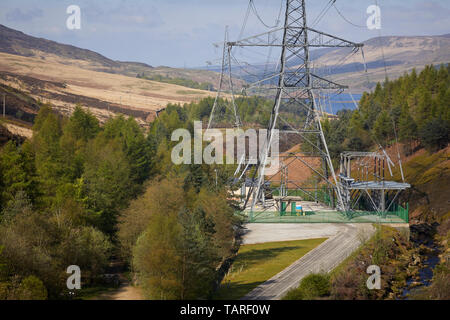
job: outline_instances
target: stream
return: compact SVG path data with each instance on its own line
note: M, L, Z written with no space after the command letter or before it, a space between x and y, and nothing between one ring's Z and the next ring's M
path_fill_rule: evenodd
M428 224L421 224L417 225L411 225L410 230L411 234L410 239L414 246L414 247L418 248L423 245L428 249L423 253L419 254L422 262L419 271L418 278L411 277L407 279L407 284L402 293L400 299L408 300L410 294L414 292L430 285L433 277L433 270L439 263L439 246L434 241L434 236L436 232L437 224L430 225Z

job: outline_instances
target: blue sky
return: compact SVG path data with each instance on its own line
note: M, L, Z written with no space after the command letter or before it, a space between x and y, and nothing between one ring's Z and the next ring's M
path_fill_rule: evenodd
M62 0L1 0L0 9L0 24L40 37L93 50L113 59L144 62L154 66L164 65L176 67L193 67L204 66L207 61L214 61L220 57L220 51L211 44L222 41L226 24L230 29L230 38L234 39L238 36L248 4L248 0ZM436 35L450 33L450 0L378 0L382 16L382 35ZM361 41L377 36L378 31L352 25L345 22L332 7L315 28L356 41ZM337 0L336 5L346 18L357 25L365 25L368 17L366 10L368 6L374 4L376 0ZM280 8L281 0L253 0L261 17L268 24L274 24ZM67 15L66 10L69 5L78 5L81 9L81 30L67 30L66 25ZM307 2L309 21L313 21L329 0L311 0ZM267 31L253 13L249 18L245 35Z

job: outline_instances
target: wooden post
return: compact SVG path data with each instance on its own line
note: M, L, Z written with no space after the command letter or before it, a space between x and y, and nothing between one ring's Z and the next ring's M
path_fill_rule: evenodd
M3 97L3 118L5 118L6 104L6 95L4 92Z

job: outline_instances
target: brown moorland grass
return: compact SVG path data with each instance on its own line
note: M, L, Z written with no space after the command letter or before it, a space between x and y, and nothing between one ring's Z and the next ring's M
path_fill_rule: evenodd
M25 57L3 53L0 53L0 71L4 71L20 75L27 76L42 80L64 83L66 88L51 89L59 93L63 94L67 93L90 97L114 104L119 104L124 107L136 108L148 111L155 111L165 107L169 103L185 103L199 100L211 96L215 96L215 92L193 89L189 89L189 94L185 94L186 88L181 86L142 79L116 74L94 71L85 69L72 65L65 65L56 60Z

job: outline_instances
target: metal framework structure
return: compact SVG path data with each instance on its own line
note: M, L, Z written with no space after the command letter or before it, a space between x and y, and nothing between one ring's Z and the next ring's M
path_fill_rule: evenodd
M385 153L346 153L342 155L341 172L338 179L333 166L321 122L324 113L320 97L320 92L341 92L348 87L315 74L310 52L310 48L350 48L351 54L362 51L363 44L353 42L315 29L308 26L305 0L284 0L284 26L278 26L266 32L234 41L229 41L227 30L223 45L222 68L219 89L212 110L208 125L208 129L221 120L221 116L228 110L229 122L239 129L242 125L235 99L233 80L233 64L243 67L233 55L233 50L256 49L278 50L280 55L273 72L255 78L253 82L248 82L246 90L255 90L253 94L264 97L273 101L267 129L267 139L263 144L258 159L239 159L239 164L235 174L235 182L244 180L249 189L242 208L252 211L263 211L277 204L266 199L280 200L289 197L289 187L299 190L310 197L314 196L311 190L315 190L316 196L318 186L327 191L334 207L341 211L348 211L354 209L359 200L367 194L375 210L379 212L387 210L398 196L398 192L389 204L385 204L385 192L394 190L401 191L410 185L386 181L378 175L373 181L351 178L351 159L374 159L383 162L388 161L389 170L392 163ZM273 154L271 150L272 141L278 136L288 139L295 135L303 147L300 152ZM289 179L289 167L300 164L307 170L311 170L316 179L313 188L302 182ZM272 157L280 157L280 165L276 174L270 176L266 174L266 168ZM269 183L275 178L279 179L279 193L275 196ZM288 112L303 116L294 119L285 116ZM227 90L230 95L228 99L220 99ZM249 69L243 68L247 74Z
M409 184L386 180L386 168L392 177L392 167L395 165L383 149L379 152L345 152L341 154L340 165L340 172L339 176L341 185L345 211L349 212L355 209L359 204L362 199L367 199L373 210L377 212L387 212L391 208L401 191L411 187Z
M308 27L305 0L286 0L284 27L235 42L228 43L228 46L273 46L281 48L280 66L275 97L268 128L267 144L264 149L257 165L257 184L252 193L251 211L255 210L257 205L265 206L264 200L265 170L270 152L270 148L275 131L281 128L289 129L283 133L300 135L303 142L309 144L316 155L322 159L323 169L320 173L310 161L311 158L306 158L301 154L291 155L287 158L294 158L299 160L322 178L324 182L332 185L336 192L338 208L343 209L344 205L338 183L331 160L321 123L320 110L316 103L316 97L313 90L328 90L345 89L345 87L314 74L311 69L310 52L310 47L343 47L360 48L363 44L358 44ZM307 111L303 123L290 123L280 118L280 112L283 107L295 109ZM283 33L281 42L273 41L269 43L267 39L278 39L269 35L279 31ZM295 57L300 63L294 68L288 68L288 61ZM281 121L284 126L277 126ZM333 179L329 181L330 172ZM284 163L290 163L289 159Z
M233 82L232 71L231 53L232 47L225 45L223 47L222 63L222 67L218 90L214 103L208 125L208 129L212 128L212 124L217 111L219 111L218 113L223 115L227 112L220 112L221 107L223 109L229 108L232 111L234 123L233 124L235 128L240 128L242 125L240 118L238 114L235 99ZM229 102L221 100L224 91L229 91L231 96L231 107ZM225 32L224 44L228 43L228 27ZM223 102L223 105L220 103Z

